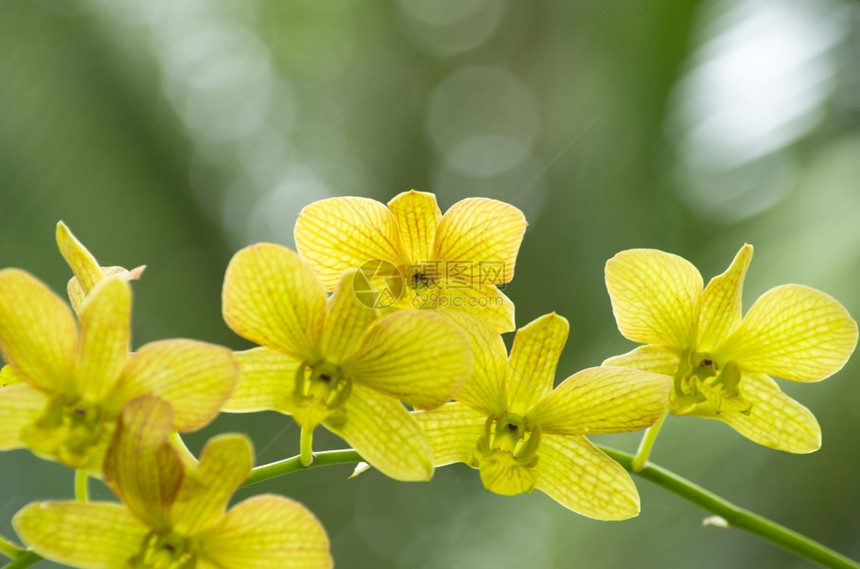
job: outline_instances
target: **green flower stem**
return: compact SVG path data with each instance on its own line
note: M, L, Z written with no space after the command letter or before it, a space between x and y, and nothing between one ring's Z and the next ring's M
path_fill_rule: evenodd
M604 452L619 463L627 470L640 476L719 516L731 527L739 528L772 542L782 548L832 569L860 569L860 564L806 537L765 518L741 508L681 477L654 464L648 464L637 472L633 470L634 456L611 448L596 445ZM304 469L300 455L273 463L256 467L242 486L246 486ZM364 462L362 458L354 448L313 453L312 467L348 463Z
M627 453L597 445L602 450L626 469L656 484L717 515L726 521L729 526L743 529L798 555L832 569L860 569L860 564L808 538L774 522L737 506L685 479L652 463L637 472L633 470L635 458Z
M2 536L0 536L0 554L1 554L11 559L15 559L25 553L25 550L17 546L13 543Z
M30 566L43 559L41 556L31 551L26 551L11 562L3 567L2 569L23 569Z
M313 438L313 429L307 429L302 426L300 437L300 462L303 467L308 467L312 465L314 461L314 456L312 448Z
M636 454L632 461L630 471L636 473L640 472L644 467L649 457L655 441L666 418L667 414L664 414L655 424L648 428L643 436Z
M79 502L88 502L89 500L88 475L86 470L80 469L75 470L75 499Z
M362 458L357 451L350 449L326 451L313 453L311 466L303 466L300 455L254 468L249 476L241 486L246 486L267 480L311 467L316 467L328 465L363 462Z

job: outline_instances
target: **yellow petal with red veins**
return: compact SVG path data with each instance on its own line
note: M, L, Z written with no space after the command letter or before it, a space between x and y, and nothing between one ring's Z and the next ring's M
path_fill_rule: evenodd
M725 412L716 417L726 423L742 435L759 444L776 449L799 454L809 453L819 449L821 445L821 430L815 417L808 409L783 393L774 381L764 375L744 375L740 384L741 395L752 404L748 414Z
M170 405L160 398L149 395L132 400L124 407L111 444L105 457L104 468L105 482L136 516L153 529L164 530L170 527L170 511L183 480L183 466L174 448L168 441L168 433L172 429L173 413Z
M232 569L330 569L333 565L327 536L322 526L312 513L296 502L280 496L265 494L245 500L234 507L213 527L199 535L200 557L211 562L214 567L228 567Z
M129 356L131 331L130 325L132 298L129 286L114 276L97 283L80 308L79 318L81 326L81 343L75 371L76 382L80 393L90 401L100 402L113 388L117 382Z
M359 301L354 292L352 286L356 271L350 270L344 272L338 287L327 303L327 315L322 336L322 351L326 361L339 366L358 351L362 337L372 322L378 318L378 312Z
M226 412L252 412L268 410L275 410L292 414L298 409L292 404L292 395L295 388L295 378L297 370L303 363L295 358L265 347L234 353L241 372L238 385L221 409Z
M234 389L239 377L239 369L231 350L220 346L192 340L177 339L153 342L145 345L130 357L119 382L106 401L107 408L119 409L129 400L146 393L154 393L172 405L174 409L174 429L181 432L193 431L209 423L217 414Z
M825 379L842 368L854 350L858 336L857 325L842 305L830 296L811 288L799 285L783 285L767 291L751 307L738 330L714 351L715 359L735 362L745 371L776 376L791 380L807 382Z
M431 447L419 424L396 399L359 384L354 384L350 396L339 412L324 421L325 426L353 446L369 464L391 478L407 481L428 481L433 475L433 457Z
M473 315L462 312L446 311L444 315L458 324L461 330L468 338L473 356L473 366L469 377L461 389L455 394L454 398L480 411L486 416L504 413L507 408L507 399L505 389L505 377L507 365L507 350L502 337L483 320Z
M128 560L138 552L149 529L139 521L125 508L118 504L101 502L80 503L74 502L38 502L27 505L14 516L13 523L16 531L21 538L33 551L50 560L83 569L115 569L127 566Z
M539 402L534 409L526 413L527 426L540 425L541 431L546 434L578 435L627 432L647 428L666 414L672 382L669 377L645 371L616 367L595 367L580 371L566 379L547 397Z
M355 381L387 394L415 407L424 409L437 407L449 400L460 388L468 377L472 367L472 356L468 341L457 325L440 315L427 311L398 311L378 320L368 329L362 341L362 348L348 364L346 374Z
M229 500L235 491L250 473L253 466L253 453L250 442L245 436L236 434L227 434L214 437L208 441L201 454L198 467L186 472L170 513L173 530L183 535L193 535L211 526L223 515Z
M356 269L369 260L384 260L398 267L410 264L403 250L395 217L385 205L372 199L357 197L337 197L314 202L303 209L297 219L294 235L298 252L319 276L327 290L334 290L343 272L349 269Z
M57 223L56 234L56 239L59 250L79 281L86 294L90 292L105 276L101 268L93 256L62 221Z
M583 437L547 435L542 437L538 451L539 459L536 468L538 475L535 488L547 494L560 504L582 515L601 520L624 520L639 514L639 496L632 479L624 469Z
M518 208L503 202L486 198L468 198L455 203L442 217L437 230L435 251L433 258L443 260L472 261L478 271L475 283L496 285L507 283L513 278L517 254L527 225L524 215Z
M536 319L518 331L510 353L506 384L509 401L509 411L521 415L550 394L553 388L556 367L568 335L569 325L566 319L554 313L550 313Z
M730 335L740 326L742 319L742 289L745 275L753 254L753 247L746 243L737 254L729 268L722 274L712 279L703 292L701 313L699 323L699 332L698 351L709 352L724 339Z
M606 263L605 279L617 325L624 336L635 342L685 349L695 345L703 282L700 273L693 265L681 257L660 251L648 249L635 249L618 253Z
M435 467L443 466L456 462L471 463L478 442L485 431L485 426L488 416L462 403L456 402L451 402L431 411L415 411L413 415L423 429L432 448Z
M124 282L128 282L139 279L147 266L143 265L130 270L125 269L124 267L116 266L100 267L105 278L115 276ZM67 284L67 292L71 305L76 313L80 312L81 306L88 293L84 288L78 277L72 277Z
M326 312L326 295L322 285L311 269L291 250L276 244L261 243L244 248L235 254L227 268L222 295L224 319L233 331L247 339L305 360L315 361L320 358L319 343Z
M397 222L398 232L407 259L411 262L433 260L433 248L435 241L437 226L442 217L434 194L412 190L400 194L387 203Z
M22 376L29 384L46 392L74 394L73 368L77 346L78 334L76 322L68 306L40 281L28 273L17 269L2 269L0 273L0 354L7 363L15 366Z
M17 383L0 388L0 429L0 451L26 447L20 436L21 430L36 421L44 409L48 401L43 393L25 383Z
M674 377L677 371L680 359L677 353L661 346L646 345L635 348L628 353L606 359L601 365L606 366L624 367L662 374Z

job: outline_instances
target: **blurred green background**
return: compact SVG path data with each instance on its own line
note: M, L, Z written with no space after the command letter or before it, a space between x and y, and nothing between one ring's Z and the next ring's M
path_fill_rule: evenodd
M553 309L571 321L571 335L559 367L559 379L633 347L616 330L603 280L604 261L624 248L655 247L687 257L709 278L723 270L744 241L757 247L746 284L745 306L770 287L792 281L823 289L860 316L860 3L834 0L579 0L399 0L109 1L38 0L0 3L0 266L24 267L61 292L70 274L54 245L54 225L62 218L103 263L149 267L135 286L134 345L169 337L189 337L245 348L220 317L220 288L226 263L237 248L263 239L291 245L297 211L315 199L358 194L385 201L409 188L435 192L443 210L465 196L491 196L523 208L529 221L514 280L505 291L515 302L520 326ZM426 484L396 483L373 471L349 481L347 465L305 472L252 488L292 496L312 508L328 529L338 567L347 568L787 568L811 565L742 532L701 526L705 512L641 480L642 515L624 523L597 522L566 511L541 493L507 498L484 492L477 473L459 465L442 469ZM780 385L815 412L824 431L823 449L807 457L757 447L720 423L678 417L669 419L651 458L717 493L860 559L860 361L820 385ZM10 517L28 501L72 495L72 472L19 450L0 454L0 533L10 536ZM189 440L196 451L211 434L238 429L252 435L260 464L297 453L298 430L288 417L266 414L221 417ZM639 435L604 437L600 442L633 451ZM340 447L342 443L318 430L319 446Z

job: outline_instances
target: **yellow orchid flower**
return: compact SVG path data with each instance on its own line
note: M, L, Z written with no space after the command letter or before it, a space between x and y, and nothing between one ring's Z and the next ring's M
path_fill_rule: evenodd
M226 348L195 341L178 339L149 343L130 356L130 318L132 298L128 284L115 276L105 278L95 285L80 307L77 323L71 310L63 301L35 277L20 269L2 269L0 273L0 354L8 364L0 374L0 415L0 451L27 447L36 454L94 474L100 471L105 450L123 405L139 395L150 392L158 394L176 406L174 429L183 432L196 430L212 420L235 386L238 376L238 367L232 353Z
M345 270L362 268L356 276L355 289L365 289L372 296L368 304L377 307L438 309L469 312L490 321L499 333L515 330L513 303L495 286L507 283L513 278L516 258L527 223L521 211L515 207L493 199L469 198L456 203L443 216L433 194L413 191L400 193L386 205L371 199L356 197L338 197L314 202L301 211L295 227L295 239L298 252L318 274L327 290L333 290Z
M100 266L94 257L89 251L74 235L64 222L60 221L57 225L56 232L56 239L59 251L70 267L75 275L69 281L67 287L68 296L74 310L78 312L87 294L102 280L107 276L115 276L124 281L138 280L146 267L140 266L130 270L117 266Z
M680 257L657 250L639 249L620 252L606 263L606 282L619 330L626 338L645 344L626 354L605 360L604 365L631 367L663 373L674 378L674 387L670 393L670 412L677 415L692 415L721 420L749 439L766 446L795 453L808 453L820 448L821 429L810 411L783 393L769 375L800 382L820 381L840 370L855 348L858 335L857 325L839 302L819 291L796 284L778 286L762 294L743 317L741 299L743 280L753 254L753 246L744 244L725 273L713 278L703 290L703 278L692 264Z
M589 442L583 435L626 432L647 428L664 415L670 382L659 374L621 368L590 368L574 374L553 389L555 370L568 333L568 322L554 313L539 318L518 331L509 358L505 359L505 349L500 337L485 336L479 331L472 335L475 357L472 375L454 401L436 410L413 413L424 428L433 449L436 467L462 461L479 470L485 488L501 495L513 495L538 489L569 509L596 519L619 520L638 515L639 497L629 473Z
M228 267L223 288L223 313L225 321L237 334L262 346L236 354L243 374L235 393L225 405L224 411L245 412L269 409L292 415L302 429L302 460L310 460L310 433L320 423L355 447L369 463L392 478L423 481L432 477L432 452L419 426L399 401L420 408L434 408L449 400L465 381L472 366L468 340L454 323L436 314L398 311L379 319L377 312L358 301L351 288L353 272L347 270L333 296L329 300L317 275L292 251L278 244L251 245L235 254Z
M327 569L333 566L326 533L316 518L300 504L278 495L258 495L225 510L230 497L252 470L253 452L250 442L243 435L219 435L208 442L197 465L186 465L167 437L175 422L170 404L149 394L131 401L124 408L105 461L105 480L123 503L54 501L29 504L16 514L12 522L19 536L30 548L45 558L83 569Z

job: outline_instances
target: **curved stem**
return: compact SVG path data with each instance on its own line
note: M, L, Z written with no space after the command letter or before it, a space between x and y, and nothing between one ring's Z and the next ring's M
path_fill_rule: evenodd
M40 555L28 550L1 569L24 569L43 559Z
M687 480L667 470L650 463L637 472L633 470L634 456L602 445L595 445L626 469L666 489L720 517L731 527L740 528L769 541L788 551L832 569L860 569L860 564L811 539L763 517L741 508ZM300 455L273 463L256 467L242 486L246 486L304 469ZM312 467L362 462L362 458L354 448L314 453Z
M655 441L668 414L664 414L655 424L648 428L643 436L636 454L632 461L630 471L636 473L642 470L649 457Z
M352 449L325 451L313 453L311 466L303 466L300 455L254 468L249 476L241 486L246 486L308 468L338 464L363 462L363 459L358 452Z
M75 470L75 499L79 502L88 502L89 500L88 475L86 470L80 469Z
M728 526L742 529L768 540L789 551L827 567L835 569L860 569L860 564L811 539L763 517L735 505L689 481L667 470L650 463L635 474L656 484L717 515L727 522ZM626 469L633 472L634 456L612 449L597 445L602 450Z
M8 540L2 536L0 536L0 554L5 556L11 559L15 559L25 553L25 550L17 546L10 540Z
M300 462L303 467L308 467L312 465L314 461L314 456L312 448L313 438L313 429L307 429L302 426L300 437Z

